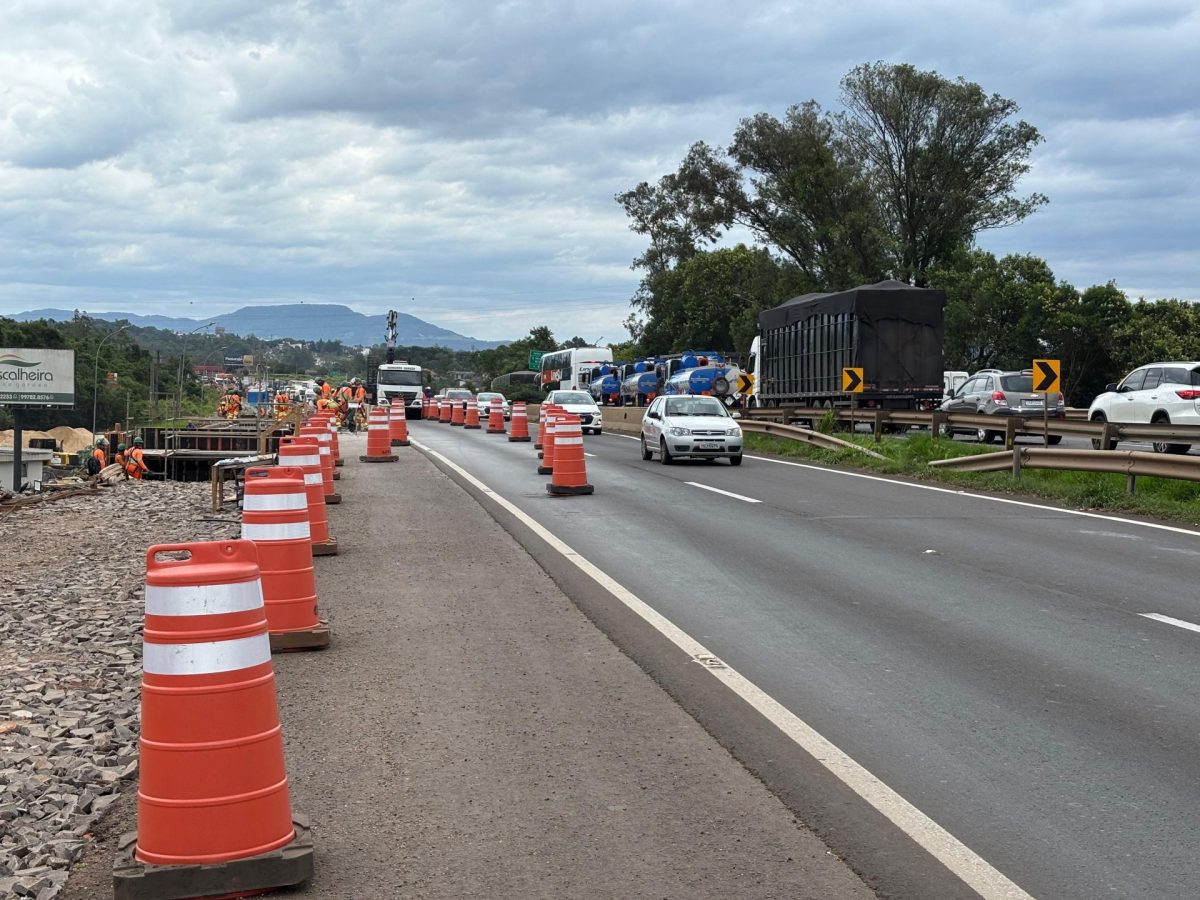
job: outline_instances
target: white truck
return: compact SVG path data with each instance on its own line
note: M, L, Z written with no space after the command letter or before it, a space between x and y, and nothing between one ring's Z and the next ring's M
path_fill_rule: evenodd
M420 366L403 362L381 363L376 371L375 386L376 404L390 406L392 399L398 397L404 401L406 412L406 418L415 418L419 416L421 395L423 384L423 372Z

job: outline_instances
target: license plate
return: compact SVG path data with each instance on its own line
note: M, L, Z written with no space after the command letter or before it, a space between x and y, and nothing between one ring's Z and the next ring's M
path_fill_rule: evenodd
M1024 401L1024 406L1029 407L1033 407L1040 408L1043 406L1043 402L1039 399L1028 399Z
M720 450L720 444L716 442L700 442L698 446L702 450Z

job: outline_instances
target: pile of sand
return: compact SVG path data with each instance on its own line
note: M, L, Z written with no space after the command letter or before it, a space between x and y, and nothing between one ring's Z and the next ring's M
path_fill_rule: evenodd
M29 447L31 439L51 439L61 444L61 448L65 453L72 454L77 453L92 444L91 434L87 429L62 426L57 426L46 432L35 430L22 430L22 446ZM0 431L0 447L11 447L13 443L13 430Z

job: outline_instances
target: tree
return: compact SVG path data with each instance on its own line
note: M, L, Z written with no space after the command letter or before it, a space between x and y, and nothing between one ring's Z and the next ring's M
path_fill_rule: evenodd
M971 243L979 231L1019 222L1047 200L1037 192L1024 199L1015 196L1016 182L1029 170L1028 157L1041 138L1036 128L1023 121L1009 121L1019 109L1016 103L995 94L986 96L980 86L960 78L951 81L933 72L920 71L910 65L878 63L857 66L842 80L842 98L846 111L837 117L840 135L868 173L891 240L894 270L898 279L924 287L929 269Z
M761 248L755 249L740 245L701 253L669 270L650 277L634 304L646 316L638 328L640 351L652 355L692 348L723 350L747 350L755 332L758 312L802 291L806 279L796 267L779 263Z

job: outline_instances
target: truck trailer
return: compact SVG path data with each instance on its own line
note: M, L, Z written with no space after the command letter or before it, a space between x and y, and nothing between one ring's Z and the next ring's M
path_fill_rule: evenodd
M943 391L944 292L889 280L838 292L805 294L758 315L758 335L754 338L746 370L754 377L745 401L748 406L849 407L853 401L858 407L903 410L934 408ZM842 374L845 368L861 368L865 389L854 395L843 390Z

